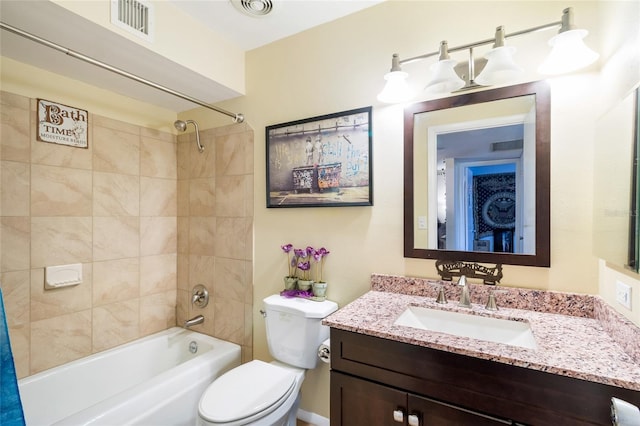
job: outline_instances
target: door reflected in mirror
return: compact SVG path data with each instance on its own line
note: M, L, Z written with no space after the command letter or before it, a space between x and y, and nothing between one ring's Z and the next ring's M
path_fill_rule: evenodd
M479 92L415 104L405 109L405 194L410 196L405 197L405 257L411 257L544 266L549 265L549 120L548 87L542 83L529 84Z

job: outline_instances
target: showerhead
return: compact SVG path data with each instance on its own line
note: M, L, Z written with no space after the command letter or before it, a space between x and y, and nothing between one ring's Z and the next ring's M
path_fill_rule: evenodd
M187 121L180 120L176 120L174 123L175 128L179 131L182 132L186 131L187 125L189 123L194 125L196 132L195 131L196 136L196 140L199 152L201 153L204 151L204 147L200 144L199 130L198 126L196 122L192 120L185 120Z
M175 128L179 131L182 132L186 131L187 123L184 121L180 120L176 120L174 123Z

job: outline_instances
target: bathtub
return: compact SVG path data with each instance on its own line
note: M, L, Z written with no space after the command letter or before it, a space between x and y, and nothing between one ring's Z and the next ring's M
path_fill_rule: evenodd
M27 426L54 425L192 425L196 422L198 401L205 389L217 376L241 364L240 349L238 345L181 328L175 327L138 340L19 380L18 384Z

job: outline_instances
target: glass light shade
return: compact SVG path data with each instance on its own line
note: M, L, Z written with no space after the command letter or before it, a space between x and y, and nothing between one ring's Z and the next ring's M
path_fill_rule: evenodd
M382 91L378 94L377 99L382 102L387 103L400 103L405 102L411 99L413 95L407 83L408 73L401 71L392 71L385 74L384 78L387 82Z
M559 74L571 72L585 67L593 63L598 59L599 55L584 44L583 39L588 33L586 30L580 29L561 32L548 41L553 50L537 70L543 74Z
M460 78L456 73L454 69L456 62L455 60L445 59L446 60L441 60L431 66L431 70L433 71L434 75L425 88L425 92L432 94L445 93L451 92L460 89L465 85L465 81Z
M505 84L514 81L524 71L513 61L513 55L516 51L515 47L509 46L503 46L492 49L485 56L488 61L481 73L473 81L485 86Z

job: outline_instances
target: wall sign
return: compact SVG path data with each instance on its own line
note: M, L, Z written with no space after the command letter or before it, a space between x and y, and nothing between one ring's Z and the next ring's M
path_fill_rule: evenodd
M39 141L83 148L88 148L88 112L83 110L57 103L41 99L38 99L37 114L38 112L38 127L37 140Z

